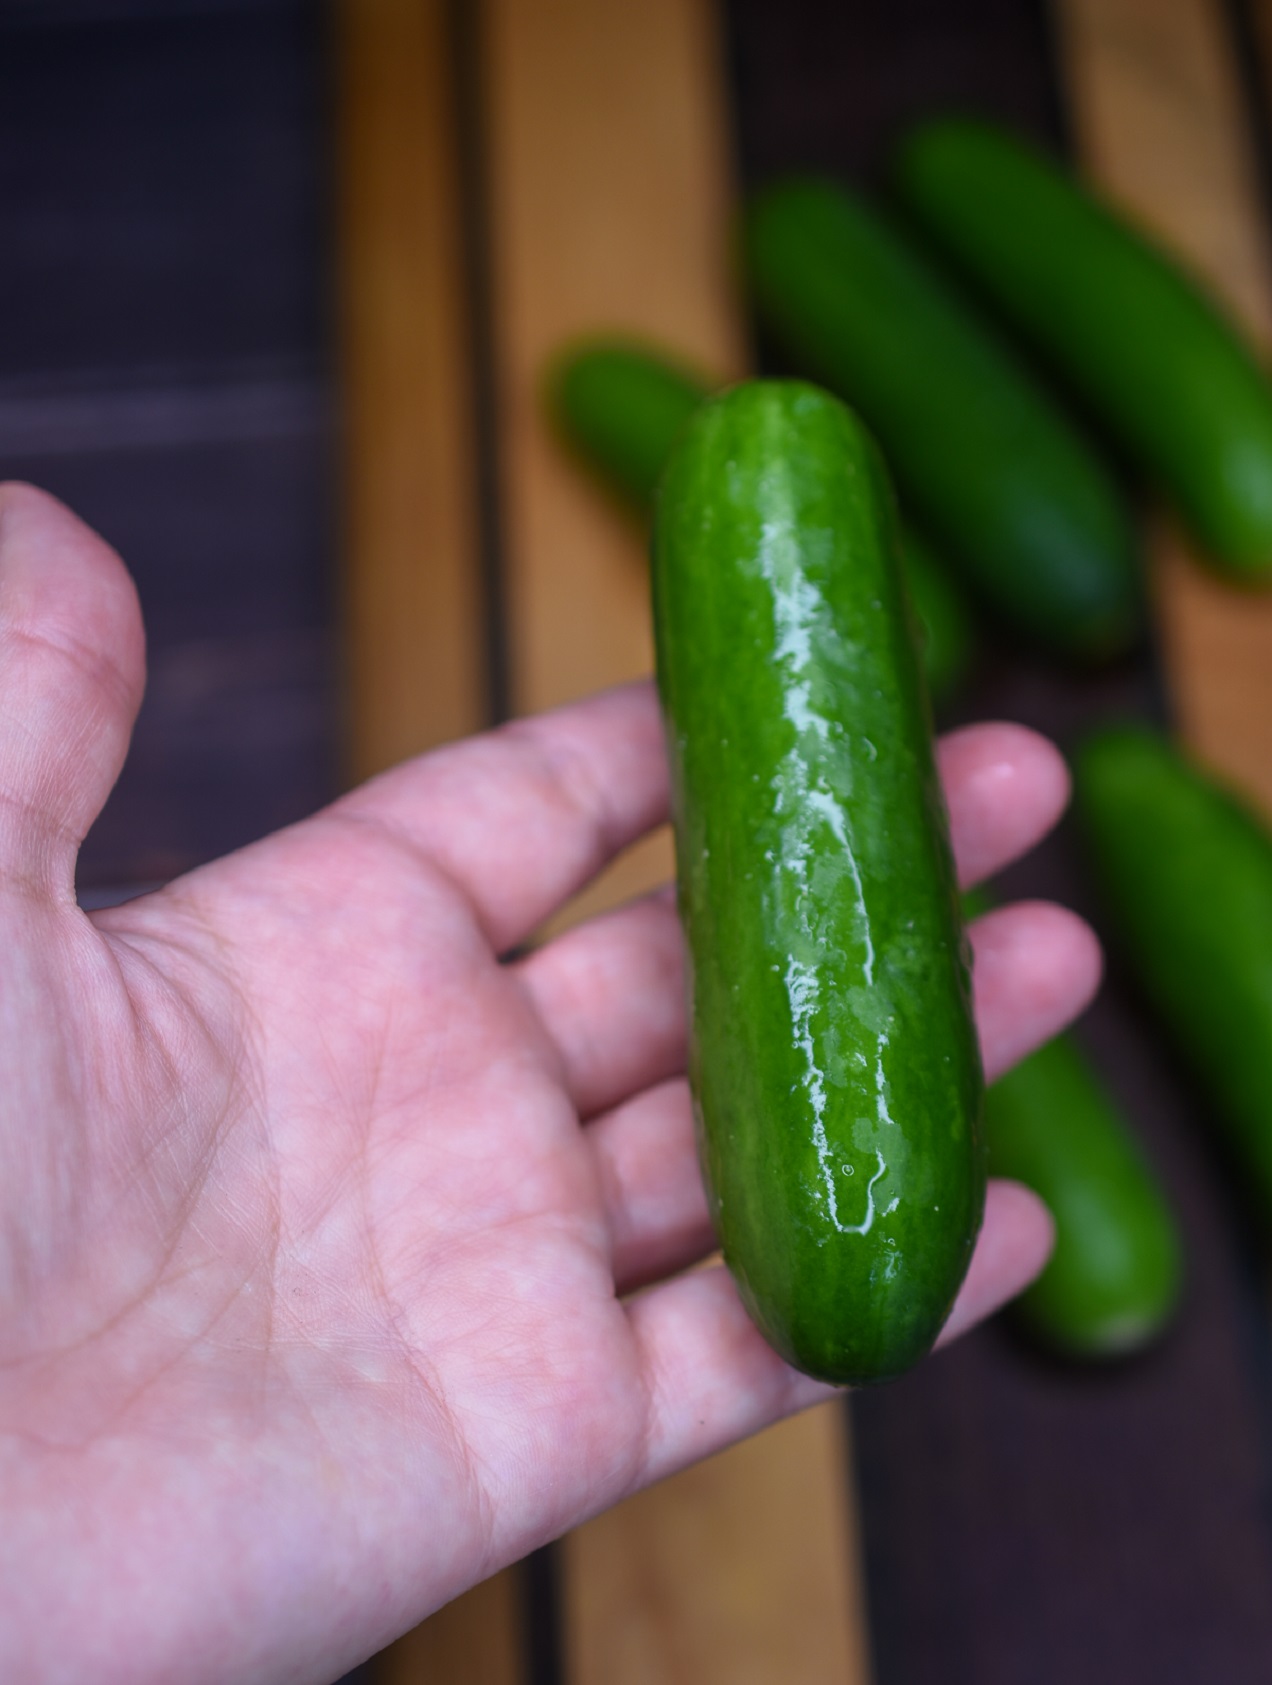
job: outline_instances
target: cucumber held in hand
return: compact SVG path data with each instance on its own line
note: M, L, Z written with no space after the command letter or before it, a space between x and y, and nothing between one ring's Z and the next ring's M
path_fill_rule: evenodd
M747 262L760 314L807 373L853 404L876 435L897 478L904 503L950 554L979 593L1011 624L1058 654L1095 661L1128 647L1140 628L1141 598L1133 535L1117 491L1103 467L995 335L897 235L859 200L828 183L797 181L771 187L751 205L746 227Z
M754 1320L783 1357L812 1374L840 1384L890 1378L929 1349L948 1313L970 1257L984 1201L981 1077L960 914L917 660L899 568L891 498L881 460L857 419L828 394L801 383L755 382L706 403L684 431L663 477L654 532L654 591L658 670L672 767L680 899L692 970L692 1079L704 1170L723 1251Z
M1177 1302L1180 1274L1180 1248L1173 1219L1151 1167L1101 1079L1073 1039L1063 1034L1042 1046L988 1087L984 1101L990 1173L1022 1182L1043 1199L1055 1220L1055 1246L1043 1273L1014 1303L1018 1315L1043 1342L1073 1357L1100 1358L1121 1355L1142 1347L1160 1332ZM966 917L976 917L990 905L982 892L963 897Z
M1268 1222L1272 1223L1272 839L1260 821L1219 784L1189 762L1162 737L1144 728L1120 727L1101 731L1082 746L1075 764L1077 809L1106 901L1110 925L1171 1035L1215 1101L1217 1118Z
M710 395L707 385L670 357L625 339L599 338L578 343L557 360L548 391L556 422L569 442L617 494L642 514L650 507L663 465L687 419ZM911 532L902 532L903 562L921 637L923 665L934 702L950 697L965 680L975 656L975 632L964 596L934 554Z
M900 151L895 177L906 203L1014 322L1047 353L1122 442L1173 498L1213 558L1250 580L1272 577L1272 386L1238 335L1202 291L1180 269L1032 148L984 123L946 119L918 129Z

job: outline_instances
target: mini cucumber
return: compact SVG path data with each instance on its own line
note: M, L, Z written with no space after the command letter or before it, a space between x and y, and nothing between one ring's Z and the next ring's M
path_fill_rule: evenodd
M1069 1356L1093 1359L1121 1355L1143 1347L1159 1334L1177 1303L1180 1277L1180 1249L1174 1221L1159 1184L1133 1134L1098 1075L1073 1039L1063 1034L1042 1046L987 1088L985 1106L990 1173L1023 1182L1045 1201L1054 1219L1057 1240L1043 1273L1015 1302L1016 1313L1039 1339ZM988 910L989 901L983 893L963 897L968 919Z
M1206 550L1236 575L1255 580L1272 577L1272 387L1237 333L1207 296L1181 269L1088 194L1043 155L987 123L947 120L921 126L900 150L895 177L906 204L1022 332L1044 350L1110 429L1179 506Z
M976 629L966 600L948 570L913 529L902 522L900 534L902 568L918 624L921 660L930 695L936 705L951 699L965 683L977 657Z
M745 231L747 263L760 315L806 372L852 404L875 433L897 478L903 500L989 604L1010 624L1058 654L1095 661L1125 649L1141 629L1141 595L1132 530L1111 477L991 330L903 240L858 199L826 182L800 181L772 186L751 204Z
M679 891L691 967L691 1073L704 1174L725 1257L756 1324L789 1362L832 1383L878 1381L899 1374L931 1347L971 1258L984 1200L981 1078L961 921L922 685L899 566L891 496L882 463L864 427L834 398L802 382L751 382L707 402L687 424L667 466L658 500L652 556L657 662L672 771Z
M578 343L557 360L549 382L549 401L558 426L575 450L625 502L642 514L650 508L660 472L683 425L709 394L709 386L668 355L625 339L599 338ZM975 658L976 636L965 598L938 559L912 531L902 530L903 559L911 597L922 638L923 664L933 702L949 699L965 680Z
M601 337L577 343L557 358L548 380L549 406L564 435L619 496L643 513L650 507L665 461L681 428L710 392L708 383L682 363L623 338Z
M1106 903L1109 924L1166 1028L1215 1103L1216 1118L1266 1220L1272 1223L1272 840L1263 824L1240 801L1151 730L1129 726L1104 729L1082 745L1075 761L1076 806Z
M985 1099L990 1173L1022 1182L1041 1196L1055 1219L1056 1245L1040 1277L1015 1301L1018 1312L1040 1339L1070 1355L1091 1358L1121 1355L1143 1347L1159 1334L1175 1307L1180 1279L1179 1247L1173 1220L1150 1166L1100 1080L1074 1041L1062 1035L1040 1048L990 1086Z

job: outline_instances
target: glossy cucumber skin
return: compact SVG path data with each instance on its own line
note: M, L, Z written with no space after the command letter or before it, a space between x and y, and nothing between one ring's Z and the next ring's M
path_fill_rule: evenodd
M551 399L559 427L574 448L614 491L641 514L649 510L663 465L688 418L709 397L709 388L664 354L628 341L600 339L580 343L558 359L552 378ZM965 597L930 548L909 531L902 532L904 568L921 634L923 664L933 702L946 700L963 684L976 656L976 634Z
M549 403L560 429L621 496L643 512L651 503L668 453L684 423L707 396L708 385L686 367L665 356L654 355L633 341L604 337L582 342L559 356L549 378Z
M891 497L881 461L860 422L828 394L798 382L754 382L709 401L690 422L673 453L659 493L653 551L658 672L672 770L679 890L691 968L691 1076L705 1179L725 1256L754 1320L785 1359L837 1384L884 1380L905 1370L932 1345L964 1276L985 1198L980 1064L946 821L898 557Z
M1238 800L1156 734L1146 729L1122 726L1101 731L1082 745L1075 760L1076 809L1104 897L1109 925L1154 1007L1214 1102L1219 1123L1266 1219L1272 1221L1272 841L1263 825Z
M1122 442L1175 500L1206 550L1235 574L1255 580L1272 574L1272 387L1237 333L1201 289L1170 260L1084 191L1043 155L987 124L948 120L920 127L898 153L896 180L906 204L1014 323L1042 348Z
M827 182L799 181L773 186L752 202L744 231L747 266L760 315L806 372L852 404L876 435L896 476L903 501L1001 617L1044 647L1065 656L1096 661L1125 649L1139 633L1143 611L1135 540L1117 489L1086 445L993 333L903 239L858 199Z

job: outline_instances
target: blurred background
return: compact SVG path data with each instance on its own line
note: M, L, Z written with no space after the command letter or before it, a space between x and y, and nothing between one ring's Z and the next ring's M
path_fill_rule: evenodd
M913 118L956 109L996 117L1059 153L1194 266L1265 349L1272 334L1272 3L1250 0L388 0L0 0L0 471L56 492L121 551L139 583L150 638L150 681L130 764L83 853L81 895L90 905L130 893L306 814L354 779L446 739L649 670L643 532L559 443L544 406L545 368L574 335L619 329L675 349L715 381L783 363L752 323L733 254L737 204L770 174L811 168L874 190L895 135ZM984 1329L895 1386L842 1400L645 1494L458 1601L358 1675L401 1685L1073 1685L1253 1685L1272 1675L1272 1354L1266 1254L1201 1124L1207 1111L1117 967L1079 1034L1148 1147L1185 1234L1186 1286L1177 1322L1150 1352L1091 1370L1042 1356L1000 1325ZM987 624L976 669L943 712L948 724L988 714L1028 721L1068 745L1087 723L1115 712L1169 725L1266 809L1272 806L1272 610L1197 571L1174 524L1135 493L1149 553L1153 631L1149 643L1092 678L1043 659ZM1093 906L1078 853L1065 829L1001 887ZM668 876L665 836L621 861L576 915Z

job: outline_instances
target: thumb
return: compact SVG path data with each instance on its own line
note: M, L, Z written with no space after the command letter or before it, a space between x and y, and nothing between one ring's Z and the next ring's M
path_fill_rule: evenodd
M85 834L100 811L122 768L144 684L144 636L136 591L116 553L55 499L27 485L0 484L0 884L18 882L30 891L65 899L73 895L76 857Z

